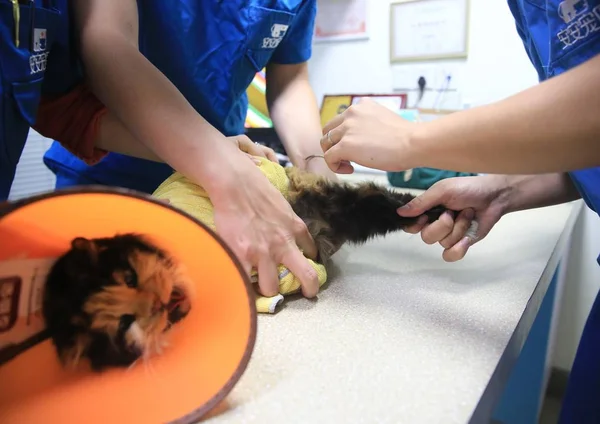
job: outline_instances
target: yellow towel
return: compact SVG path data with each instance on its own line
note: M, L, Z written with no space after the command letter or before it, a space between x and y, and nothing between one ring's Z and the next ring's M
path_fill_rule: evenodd
M205 190L201 187L195 184L179 173L174 173L157 188L153 196L159 199L168 199L171 205L182 210L191 215L215 231L213 206ZM256 304L259 313L274 313L277 307L283 300L283 296L297 292L301 289L300 281L281 264L278 268L279 274L279 294L272 297L264 297L257 293ZM288 178L284 168L280 165L264 158L258 158L262 161L258 167L267 177L272 184L288 199ZM317 272L320 287L326 282L327 274L323 265L307 259ZM252 283L258 283L257 271L253 269L251 275Z

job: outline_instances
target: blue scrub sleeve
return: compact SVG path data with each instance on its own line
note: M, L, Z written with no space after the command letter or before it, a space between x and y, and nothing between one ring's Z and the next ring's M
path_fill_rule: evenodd
M316 0L308 0L300 9L294 18L286 35L273 54L271 60L272 63L283 64L297 64L305 62L310 59L312 52L312 42L317 8L317 4Z

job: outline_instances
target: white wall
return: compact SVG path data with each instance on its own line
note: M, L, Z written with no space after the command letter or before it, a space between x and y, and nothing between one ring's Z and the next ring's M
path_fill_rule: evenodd
M55 185L55 176L43 163L43 156L46 150L50 147L52 140L42 136L34 130L30 130L28 138L22 155L17 167L15 178L13 182L9 196L9 200L13 200L39 193L53 190Z
M529 61L515 27L514 21L505 0L471 0L470 14L469 55L467 61L459 60L390 66L389 56L390 48L390 0L369 0L369 40L314 44L312 58L309 64L312 85L320 102L324 94L342 94L389 93L397 89L416 89L418 76L424 75L429 83L437 81L432 88L440 89L439 71L447 70L453 74L451 88L460 88L458 95L450 95L442 108L461 108L465 103L476 105L501 99L537 83L537 75ZM420 107L432 107L436 93L427 92ZM415 92L410 92L409 107L413 104ZM497 67L497 61L504 65Z
M565 272L564 291L557 329L557 336L553 356L553 365L564 370L570 370L585 322L600 287L600 271L596 259L600 251L600 220L597 215L587 207L582 210L573 232L569 255Z
M461 60L390 66L389 57L390 0L370 0L369 11L370 40L315 44L309 67L313 87L319 100L326 94L342 94L389 93L406 89L416 89L418 76L424 75L428 81L439 81L439 71L452 71L455 91L442 107L452 109L489 103L504 98L536 84L537 75L527 56L521 41L516 32L514 21L505 0L471 0L469 43L469 57L465 60ZM566 370L570 369L584 324L600 284L600 269L594 260L600 251L600 219L586 207L577 223L572 239L565 277L564 285L560 291L559 319L555 336L554 350L551 355L553 364ZM427 92L420 106L427 108L432 107L436 92ZM412 90L409 94L409 106L413 105L416 92Z

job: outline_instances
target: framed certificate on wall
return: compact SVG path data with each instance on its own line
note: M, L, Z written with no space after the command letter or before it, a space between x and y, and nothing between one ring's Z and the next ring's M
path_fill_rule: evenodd
M402 0L390 4L390 62L394 63L461 58L466 58L468 53L469 17L469 0Z
M355 40L361 40L368 39L368 0L317 0L317 12L313 37L315 43L334 41Z

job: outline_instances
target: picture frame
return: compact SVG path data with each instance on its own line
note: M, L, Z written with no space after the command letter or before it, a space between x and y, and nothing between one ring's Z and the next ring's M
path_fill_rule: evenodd
M369 25L368 0L317 0L317 12L313 34L313 43L322 43L361 40L365 40L369 39Z
M406 93L395 93L391 94L350 94L324 95L320 113L322 127L337 115L342 113L346 109L352 105L357 103L362 98L372 98L373 100L392 108L405 109L407 104L408 96Z
M405 63L410 62L467 58L468 54L470 0L398 0L390 4L390 63Z

